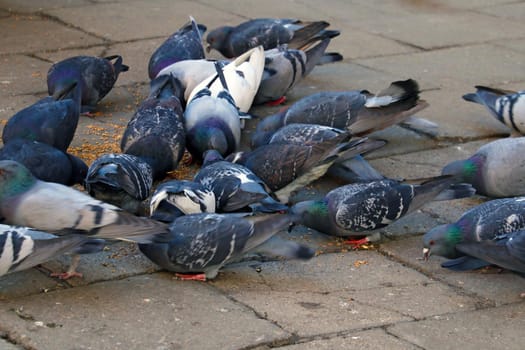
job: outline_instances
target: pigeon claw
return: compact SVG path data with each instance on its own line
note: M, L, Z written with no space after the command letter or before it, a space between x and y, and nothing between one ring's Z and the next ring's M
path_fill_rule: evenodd
M180 279L183 280L192 280L205 282L206 281L206 277L205 274L187 274L175 273L175 276Z
M286 96L283 96L275 100L267 102L267 106L278 106L285 103L287 101Z
M366 244L369 243L369 239L366 237L359 239L350 239L343 242L345 244L351 245L353 249L359 249L361 246Z
M66 271L68 272L56 273L51 273L50 275L51 277L55 277L62 280L66 280L75 277L83 278L83 274L79 272L73 271Z

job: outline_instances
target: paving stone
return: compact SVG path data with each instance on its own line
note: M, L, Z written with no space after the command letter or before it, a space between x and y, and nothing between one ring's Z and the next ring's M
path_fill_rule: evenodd
M40 98L36 96L32 95L18 95L16 96L12 96L8 98L4 98L2 104L0 108L0 126L3 128L4 123L11 117L19 111L25 108L38 101Z
M495 42L492 43L499 46L501 46L500 45L508 48L511 49L522 52L525 52L525 39L517 39L513 40L502 40Z
M504 19L516 20L519 23L525 16L525 3L509 3L507 4L501 4L497 6L483 7L485 8L478 9L478 11Z
M74 344L76 349L176 349L180 348L217 349L236 349L260 343L270 343L290 336L286 332L269 322L258 317L249 309L230 300L205 284L174 281L170 274L154 274L95 284L80 288L74 288L0 303L0 322L4 331L25 337L28 343L39 349L65 349Z
M10 11L26 13L39 12L48 9L68 7L74 7L89 4L88 0L43 0L37 2L30 0L2 0L2 6Z
M342 336L333 337L328 339L315 340L282 347L285 350L310 350L325 349L329 350L334 349L347 349L351 348L366 349L376 349L387 348L393 350L417 349L419 348L401 339L391 336L381 329L374 329L361 332L357 332Z
M47 88L46 77L50 64L46 62L33 58L22 55L15 55L0 57L0 96L10 96L22 94L38 93L47 92Z
M73 28L58 23L53 21L42 19L38 17L12 17L0 19L0 32L8 32L11 34L0 37L0 54L31 53L39 51L49 51L63 49L69 47L75 47L99 44L103 41ZM39 40L31 40L37 36L41 39Z
M57 51L51 52L44 52L36 54L36 56L41 58L50 62L50 66L54 63L58 62L71 57L83 55L92 56L102 57L109 56L104 53L108 50L105 46L95 46L93 47L77 49L62 49ZM125 61L125 57L123 57L123 61Z
M14 299L25 296L54 290L58 289L67 288L68 286L62 282L46 276L46 275L34 268L0 277L0 300Z
M524 327L525 304L521 303L490 309L435 317L424 321L416 322L401 323L387 328L388 332L400 338L408 341L424 349L435 349L452 348L472 350L477 349L489 349L493 348L504 349L522 349L523 345L518 335Z
M21 348L13 344L8 342L5 340L1 338L0 339L0 348L4 350L20 350Z

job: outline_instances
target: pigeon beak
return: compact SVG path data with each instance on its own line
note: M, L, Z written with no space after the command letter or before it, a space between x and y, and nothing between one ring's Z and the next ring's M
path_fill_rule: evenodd
M206 51L206 53L208 53L209 54L211 50L212 49L210 45L206 45L206 49L205 47Z
M423 248L423 259L424 261L428 261L430 256L430 249L428 248Z

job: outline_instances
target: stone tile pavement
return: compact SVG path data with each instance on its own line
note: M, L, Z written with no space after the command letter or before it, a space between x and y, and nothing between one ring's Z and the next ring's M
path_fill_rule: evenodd
M86 278L61 281L48 277L49 270L63 269L69 258L65 256L37 268L0 278L0 349L348 349L524 349L525 305L518 295L525 290L525 280L513 273L488 271L457 274L440 268L440 258L421 262L421 234L437 224L453 221L466 209L486 199L477 197L446 203L431 203L382 231L382 241L369 250L349 251L339 240L302 228L285 235L316 247L320 254L309 262L260 260L255 257L226 267L213 282L180 282L145 259L134 245L124 243L108 246L106 251L83 258L80 268ZM306 20L325 19L343 33L330 44L330 51L338 51L346 57L342 63L317 67L289 96L290 102L319 90L365 89L376 92L394 80L416 78L430 106L418 115L440 124L435 138L395 126L374 135L389 141L387 147L369 155L371 163L387 176L412 178L436 175L447 161L462 158L492 139L509 136L509 130L487 114L481 107L464 102L460 97L478 83L517 90L525 87L525 1L509 0L325 0L268 0L264 1L238 0L157 0L145 1L123 0L0 0L0 104L0 119L2 123L14 113L46 94L46 72L53 62L78 54L99 55L121 54L131 70L121 75L114 90L102 101L96 118L83 117L71 149L88 158L97 156L82 151L86 144L108 145L106 149L114 149L131 114L148 91L147 62L154 49L192 15L210 29L223 24L235 24L252 17L298 17ZM313 197L335 184L325 179L300 194ZM272 114L278 107L256 107L254 113L261 116Z

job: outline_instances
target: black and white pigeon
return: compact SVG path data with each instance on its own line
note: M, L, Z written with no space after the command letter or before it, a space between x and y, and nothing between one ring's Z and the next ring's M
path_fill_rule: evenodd
M300 201L291 207L291 212L297 216L297 222L326 234L344 237L354 237L373 234L375 230L385 227L393 222L414 211L431 201L446 200L468 197L474 195L474 190L469 184L457 184L457 179L450 176L440 176L420 184L415 185L388 179L362 183L351 184L336 188L327 193L325 197L319 200ZM347 241L348 243L358 245L368 242L368 237L363 239Z
M223 89L219 90L215 87L214 92L207 86L203 88L193 95L187 105L184 114L184 124L186 132L186 147L192 156L193 160L201 160L205 151L210 150L217 150L223 157L238 150L240 145L241 129L240 112L228 90L223 71L217 63L216 70L215 80L210 80L209 85L213 84L216 80L220 81Z
M295 49L288 48L288 45L284 44L270 50L265 50L265 62L263 76L258 90L254 100L254 104L270 103L272 105L276 105L284 102L286 94L314 69L316 65L336 62L340 61L344 58L338 53L325 53L326 49L330 42L330 38L327 38L314 44L310 47Z
M76 233L85 234L93 238L124 240L146 243L150 243L154 235L167 233L167 225L147 218L135 216L124 211L117 207L95 199L84 193L63 185L54 183L41 181L35 178L27 168L18 162L3 159L0 163L0 215L6 224L24 226L58 235ZM75 275L74 266L72 270L68 271L63 277L68 278Z
M428 231L423 237L423 256L427 261L431 254L451 259L441 265L453 270L470 270L485 266L488 263L467 257L456 248L459 243L467 243L492 241L504 236L511 232L525 229L525 197L515 197L490 200L467 210L456 222L437 226Z
M185 148L186 136L183 119L183 110L178 96L181 90L180 84L172 76L164 75L151 81L151 87L149 97L141 103L128 123L121 140L121 149L124 153L136 156L151 166L154 180L159 180L164 178L167 172L175 170L183 156Z
M2 133L2 140L5 145L15 139L25 139L45 143L58 149L65 152L73 139L78 124L81 107L81 94L80 85L75 81L63 85L60 90L54 90L55 95L46 97L32 105L23 109L8 119Z
M482 86L475 86L476 92L463 95L463 99L465 100L483 105L490 113L495 118L510 128L512 131L522 135L525 134L525 90L516 92L517 91L505 90Z
M161 70L170 65L182 61L192 59L204 59L205 55L202 36L207 29L205 25L198 24L192 16L188 22L177 31L167 38L155 51L150 58L148 66L148 73L151 80L156 78Z
M122 63L122 57L118 55L113 55L108 57L80 56L76 56L65 59L56 63L51 66L47 74L47 78L48 94L54 96L58 92L65 91L74 81L79 84L82 96L81 100L83 112L90 112L94 110L98 102L108 94L116 83L117 79L121 72L129 71L129 67Z
M450 174L462 177L462 181L472 184L478 194L490 197L506 197L521 196L525 195L525 154L523 151L525 148L525 137L517 137L500 139L490 142L482 146L468 158L454 161L446 165L442 170L442 174Z
M369 147L377 148L375 143L367 143L368 139L364 138L349 141L350 135L346 132L329 140L312 145L287 143L282 144L276 143L261 146L251 151L239 152L229 155L226 160L246 166L255 174L273 191L282 203L288 203L290 196L297 190L322 177L337 159L341 157L349 158L367 151Z
M398 81L391 83L389 87L375 95L365 90L357 90L333 92L327 91L320 92L304 97L289 107L260 121L257 126L255 133L272 132L287 124L295 123L324 125L344 130L350 130L353 135L361 136L400 123L428 106L426 102L419 99L419 85L415 80L409 79L404 81Z
M182 180L169 180L158 185L151 197L149 202L150 210L150 216L157 220L165 222L170 222L179 216L198 213L214 213L216 210L216 201L214 192L204 186L200 183L194 181Z
M153 244L139 244L140 250L152 261L164 269L175 272L182 279L204 280L215 278L220 270L225 264L237 260L247 253L256 250L264 250L264 245L278 232L289 229L292 224L292 218L285 214L269 214L261 216L245 216L234 213L226 214L202 213L183 216L176 219L170 224L171 236L169 240ZM310 248L292 241L282 240L280 246L273 244L270 249L270 253L288 258L308 260L314 256L315 252Z
M101 247L103 240L91 239L83 235L74 234L61 237L31 229L32 228L4 225L0 225L0 276L28 269L43 263L66 253L73 253L80 254L98 251Z
M262 45L265 50L272 49L282 44L288 44L290 48L297 48L302 47L313 41L321 40L324 38L337 36L341 32L334 30L324 30L329 26L328 22L322 21L306 22L295 19L258 18L246 21L234 27L230 26L223 26L210 31L206 38L208 45L207 50L215 49L228 58L236 57L253 48Z
M146 208L142 202L149 197L153 183L153 173L151 167L139 158L133 155L125 154L105 154L96 159L90 166L87 172L84 183L87 192L92 196L100 200L114 205L134 214L144 214Z
M217 212L231 212L240 210L249 207L254 211L270 212L287 211L288 207L274 199L271 194L272 192L261 179L245 166L225 161L219 153L213 149L205 153L203 166L195 176L194 181L200 184L205 188L211 190L215 194L216 208Z
M11 160L19 162L24 165L32 172L34 176L43 181L54 182L70 186L76 184L83 184L84 179L88 171L88 166L79 158L71 154L66 153L45 143L23 139L14 139L7 143L0 150L0 160Z

